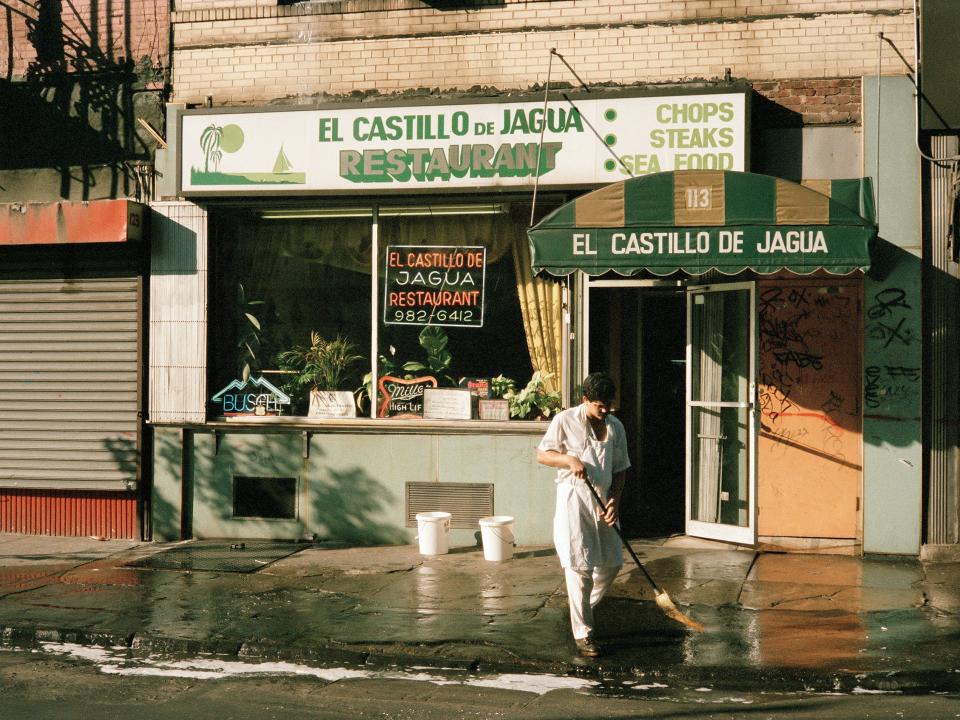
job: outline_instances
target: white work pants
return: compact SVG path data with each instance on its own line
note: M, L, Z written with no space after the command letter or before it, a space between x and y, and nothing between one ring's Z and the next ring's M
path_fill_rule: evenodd
M585 570L566 568L565 573L572 632L575 639L582 639L592 635L594 623L593 608L597 605L618 575L620 567L596 567L591 570Z

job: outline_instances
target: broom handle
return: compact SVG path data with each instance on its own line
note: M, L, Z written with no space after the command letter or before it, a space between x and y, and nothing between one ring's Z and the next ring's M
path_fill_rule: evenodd
M623 535L619 527L615 523L612 527L617 534L626 549L636 565L641 571L649 583L658 595L662 592L652 577L642 564L634 551ZM606 507L592 483L585 476L584 481L595 499L602 509Z

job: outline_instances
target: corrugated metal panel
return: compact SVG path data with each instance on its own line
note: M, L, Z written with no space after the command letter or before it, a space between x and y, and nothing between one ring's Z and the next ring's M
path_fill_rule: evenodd
M192 203L156 203L152 205L151 232L152 241L150 307L150 381L149 420L154 423L177 423L204 422L206 415L207 262L207 215L204 209Z
M960 539L958 528L958 482L957 473L958 401L960 366L957 338L958 306L960 295L957 291L957 265L952 260L953 252L952 241L949 235L952 207L949 169L931 164L930 191L931 218L930 229L931 264L926 295L930 327L927 335L930 339L930 370L929 379L930 457L926 515L926 542L932 544L957 543ZM948 157L957 155L957 139L950 137L932 138L933 157Z
M43 491L8 489L0 489L0 532L41 535L84 536L102 537L106 539L127 539L135 537L137 504L135 493L97 493L62 491Z
M493 485L481 483L457 483L407 482L406 487L406 527L417 527L416 514L423 512L451 512L451 528L462 529L479 528L478 522L480 518L493 515L494 499Z
M137 486L139 466L139 351L140 279L134 276L116 277L74 277L30 278L29 268L14 272L13 264L7 264L4 279L0 279L0 487L16 488L129 491Z

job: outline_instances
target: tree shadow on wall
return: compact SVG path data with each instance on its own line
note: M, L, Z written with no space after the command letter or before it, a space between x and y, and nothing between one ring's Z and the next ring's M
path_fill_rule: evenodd
M192 496L183 497L182 487L186 482L188 488L192 488L192 473L187 477L182 477L183 469L181 446L181 436L189 451L193 448L192 436L189 432L175 434L167 432L153 435L153 458L156 475L166 478L178 478L181 495L173 502L151 488L150 507L150 536L146 539L159 540L177 540L190 537ZM180 509L181 502L185 503L185 507Z
M112 460L113 469L119 472L129 488L136 487L137 494L143 492L143 488L138 485L140 460L140 453L136 441L122 436L105 437L102 442L103 447L109 454ZM141 517L142 522L148 518ZM115 537L123 536L119 533Z
M128 194L135 185L135 177L123 162L150 160L156 143L137 129L138 116L158 126L162 120L163 90L155 87L162 78L160 58L145 56L136 62L132 57L131 36L149 29L133 27L131 0L123 0L121 7L112 6L105 24L81 16L79 10L58 0L44 0L33 5L13 0L0 0L0 14L7 16L3 29L8 50L7 58L0 58L0 157L0 170L55 168L61 172L61 195L68 198L73 182L83 182L85 199L94 180L88 171L94 166L111 166L109 195ZM22 70L15 68L14 49L18 34L16 26L26 27L26 39L33 47L35 58ZM65 22L64 12L74 13ZM95 3L90 14L97 15Z
M401 529L378 520L387 509L399 502L383 485L360 468L355 468L336 470L328 468L323 477L310 478L310 489L313 508L313 516L319 527L318 533L320 539L347 542L360 545L403 544L409 542L406 535Z
M165 466L162 470L171 477L179 477L186 471L181 490L186 489L183 499L185 516L179 528L174 527L176 515L160 501L154 508L156 531L165 526L167 537L173 530L187 537L195 536L189 506L196 504L199 513L212 514L219 521L233 520L236 507L234 484L237 476L268 480L275 478L297 478L298 495L310 504L288 519L297 523L307 535L314 534L316 539L364 545L406 543L409 539L404 531L383 519L398 500L376 479L359 467L331 468L323 460L323 451L314 440L309 462L302 457L301 436L297 434L232 433L219 438L205 433L202 443L198 434L195 447L190 441L188 432L186 447L187 461L182 470L178 444L159 437L155 441L158 457ZM246 498L243 522L256 522L262 518L249 508L256 499ZM264 517L264 522L275 523L278 518Z

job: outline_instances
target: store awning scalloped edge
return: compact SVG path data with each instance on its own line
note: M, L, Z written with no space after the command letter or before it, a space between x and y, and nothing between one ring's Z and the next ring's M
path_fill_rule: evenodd
M695 276L714 271L729 275L749 271L766 274L786 270L800 275L822 270L840 275L869 270L877 231L870 178L793 182L770 176L732 171L673 171L633 178L600 188L563 205L528 231L533 270L560 276L579 270L593 276L612 272L627 276L647 272L660 277L680 272Z
M125 199L87 201L64 201L45 203L13 203L0 205L0 245L47 245L103 243L123 243L142 239L146 207L140 203Z

